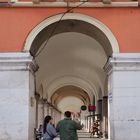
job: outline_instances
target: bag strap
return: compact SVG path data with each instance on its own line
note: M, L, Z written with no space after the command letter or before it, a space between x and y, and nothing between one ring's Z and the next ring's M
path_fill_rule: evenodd
M47 130L47 124L46 127L46 131L48 135L52 138L54 136L50 135L50 134Z

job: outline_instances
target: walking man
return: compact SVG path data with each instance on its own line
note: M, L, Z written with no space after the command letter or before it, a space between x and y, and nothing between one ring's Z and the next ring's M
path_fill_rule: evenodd
M71 119L71 112L69 111L67 111L64 113L65 117L63 120L59 121L56 128L60 135L60 140L78 140L77 131L77 130L81 130L83 127L84 126L79 123Z

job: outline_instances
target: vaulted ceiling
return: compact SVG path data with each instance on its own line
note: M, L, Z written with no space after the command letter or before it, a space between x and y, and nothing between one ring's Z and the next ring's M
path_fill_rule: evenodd
M67 101L69 96L69 102L67 102L67 106L71 106L72 109L71 103L73 102L73 97L76 100L80 100L80 105L83 104L89 103L89 101L86 97L92 98L92 94L99 98L103 95L104 87L106 75L103 69L104 66L107 61L107 56L104 50L100 44L94 39L87 35L79 33L73 32L64 33L58 34L52 37L46 45L41 53L36 57L36 61L39 66L39 70L36 74L36 86L39 93L41 85L43 88L43 96L45 97L54 104L63 110L62 108L63 104ZM78 78L83 80L76 83L72 78L68 79L65 77L73 77ZM84 82L87 84L89 89L88 92L84 90L84 86L85 86ZM62 77L68 80L58 80L63 78ZM49 90L52 85L53 91ZM74 103L73 108L74 110Z

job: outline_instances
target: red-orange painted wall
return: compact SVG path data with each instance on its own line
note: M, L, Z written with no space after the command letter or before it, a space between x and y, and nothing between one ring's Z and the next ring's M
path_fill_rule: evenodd
M0 8L0 52L11 52L22 51L24 46L24 43L28 35L33 28L42 21L48 17L63 12L67 9L63 8ZM92 17L96 18L102 22L107 26L108 26L113 33L114 35L117 39L120 47L120 52L140 52L140 9L138 8L77 8L79 9L74 9L74 12L77 12L88 15Z

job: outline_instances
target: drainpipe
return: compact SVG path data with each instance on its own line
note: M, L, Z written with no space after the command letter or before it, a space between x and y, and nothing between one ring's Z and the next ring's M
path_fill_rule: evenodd
M40 0L33 0L33 2L20 2L16 1L8 2L0 2L0 7L32 7L30 8L35 7L41 7L43 8L48 7L52 8L53 7L64 7L64 8L69 6L70 7L78 7L80 4L80 7L90 8L93 7L139 7L140 3L139 1L125 2L108 2L111 0L104 0L101 2L83 2L83 5L82 2L65 2L63 1L59 2L61 1L51 2L40 2Z

